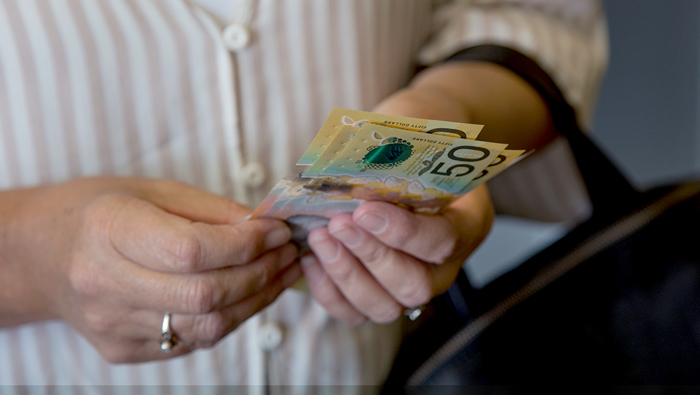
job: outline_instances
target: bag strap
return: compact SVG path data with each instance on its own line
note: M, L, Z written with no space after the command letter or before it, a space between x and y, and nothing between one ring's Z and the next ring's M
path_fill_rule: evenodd
M490 62L509 69L529 83L541 96L549 107L556 130L568 139L591 200L594 215L607 215L616 213L639 194L618 169L589 137L583 133L577 121L575 111L568 103L552 78L531 58L513 49L496 45L479 45L462 50L449 57L446 61L477 61Z

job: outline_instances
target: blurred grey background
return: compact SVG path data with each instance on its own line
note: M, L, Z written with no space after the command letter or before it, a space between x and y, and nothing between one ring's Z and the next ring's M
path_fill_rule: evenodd
M656 0L605 0L604 4L607 14L610 37L610 63L601 90L591 134L592 138L639 190L663 184L695 177L700 179L700 0L677 0L673 2L663 2ZM497 219L488 238L469 260L465 267L473 286L480 287L548 245L566 232L566 227L506 217Z
M700 0L677 0L669 3L656 0L609 0L604 2L607 14L610 36L610 64L600 94L592 133L593 137L636 186L642 188L700 175Z

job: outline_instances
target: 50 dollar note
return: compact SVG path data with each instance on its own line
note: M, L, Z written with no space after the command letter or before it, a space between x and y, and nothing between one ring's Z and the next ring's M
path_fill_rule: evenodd
M317 160L330 144L338 131L344 126L358 128L367 123L429 134L444 135L467 139L475 139L484 126L480 125L395 116L347 109L335 107L331 112L311 144L296 165L310 166Z
M407 130L395 129L372 124L364 124L329 165L320 172L320 176L391 176L414 179L422 183L427 188L435 188L448 193L459 193L490 164L494 162L507 145L436 135L428 135Z

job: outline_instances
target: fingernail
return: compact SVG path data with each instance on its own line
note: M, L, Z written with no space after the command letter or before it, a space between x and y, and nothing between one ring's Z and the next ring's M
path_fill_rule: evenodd
M385 216L381 214L375 212L371 212L362 216L358 221L358 225L370 232L375 233L379 233L383 231L386 227L388 222Z
M361 235L354 227L350 226L345 226L330 230L329 231L332 235L349 247L354 247L360 244L361 239Z
M264 246L266 250L276 248L285 244L290 240L291 236L291 231L286 225L281 225L268 233L265 238Z
M314 252L320 260L328 262L335 260L339 252L339 247L337 242L328 237L321 237L313 240L310 240L310 244Z

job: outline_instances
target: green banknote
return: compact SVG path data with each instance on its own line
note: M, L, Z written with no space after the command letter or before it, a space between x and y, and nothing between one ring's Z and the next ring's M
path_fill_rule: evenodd
M331 143L338 132L345 126L358 128L367 123L437 135L443 135L474 140L484 126L471 124L413 118L373 113L340 108L334 108L329 115L318 133L302 157L296 165L307 166L313 165Z
M349 142L345 144L343 149L327 167L320 172L320 176L335 177L341 176L356 177L374 176L382 179L390 176L415 180L427 189L435 189L443 193L458 194L490 164L497 160L499 154L506 148L506 144L492 143L391 128L365 122L357 131Z

